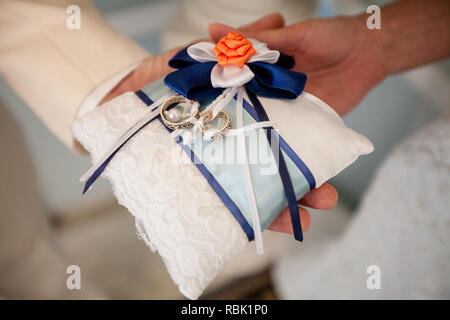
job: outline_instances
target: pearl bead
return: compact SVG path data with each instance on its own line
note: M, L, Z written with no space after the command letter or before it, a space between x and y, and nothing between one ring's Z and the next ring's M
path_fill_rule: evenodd
M177 108L175 107L168 111L166 111L166 117L168 121L175 123L179 122L181 118L181 111Z

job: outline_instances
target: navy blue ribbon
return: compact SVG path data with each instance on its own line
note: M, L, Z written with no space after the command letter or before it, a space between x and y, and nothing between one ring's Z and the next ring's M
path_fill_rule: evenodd
M280 53L280 59L274 64L263 62L255 62L247 63L247 65L255 75L253 79L245 84L246 89L262 97L294 99L303 91L306 81L306 75L302 73L289 71L294 65L294 58ZM175 91L191 100L198 100L218 96L225 88L214 88L211 83L211 72L216 62L205 62L201 63L191 58L187 53L187 49L184 49L179 52L169 61L169 65L177 70L167 75L164 80L166 85Z
M274 150L272 143L272 137L279 138L273 127L268 127L266 131L267 140L275 157L278 161L277 163L279 172L285 192L285 194L288 204L293 230L294 238L299 241L303 241L303 237L300 217L299 214L299 209L294 189L288 169L282 152L280 143L277 143L277 149ZM258 121L269 121L268 116L260 101L254 93L247 89L247 94L257 114Z

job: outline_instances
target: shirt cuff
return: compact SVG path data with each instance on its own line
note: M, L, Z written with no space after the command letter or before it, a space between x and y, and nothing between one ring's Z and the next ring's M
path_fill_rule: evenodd
M122 80L139 66L141 62L138 62L133 65L118 73L112 77L106 80L93 89L84 100L81 104L76 116L77 119L81 117L99 105L99 104L106 95Z

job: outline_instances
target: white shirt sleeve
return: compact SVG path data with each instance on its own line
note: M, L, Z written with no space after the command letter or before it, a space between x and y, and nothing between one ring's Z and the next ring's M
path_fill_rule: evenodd
M110 26L106 22L90 1L46 0L21 1L3 0L0 4L0 73L12 88L30 107L49 129L68 146L74 149L75 145L70 127L77 115L93 107L122 79L135 68L141 61L149 56L148 52L131 40L121 35ZM80 7L80 29L68 29L67 21L71 14L66 11L69 6L75 4Z

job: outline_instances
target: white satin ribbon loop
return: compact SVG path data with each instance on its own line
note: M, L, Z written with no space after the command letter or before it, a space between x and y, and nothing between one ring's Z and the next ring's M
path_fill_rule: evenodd
M224 88L237 87L242 86L251 80L255 75L246 64L241 67L235 65L221 66L217 63L213 68L211 72L211 83L213 87L218 88Z
M202 62L206 62L217 61L214 51L215 44L208 42L202 42L191 45L187 48L187 52L190 57L195 60L202 63Z
M249 63L254 62L264 62L272 64L274 64L278 61L280 54L280 52L276 50L269 50L266 44L255 39L247 39L252 42L253 48L255 49L256 53L250 57L248 61Z

